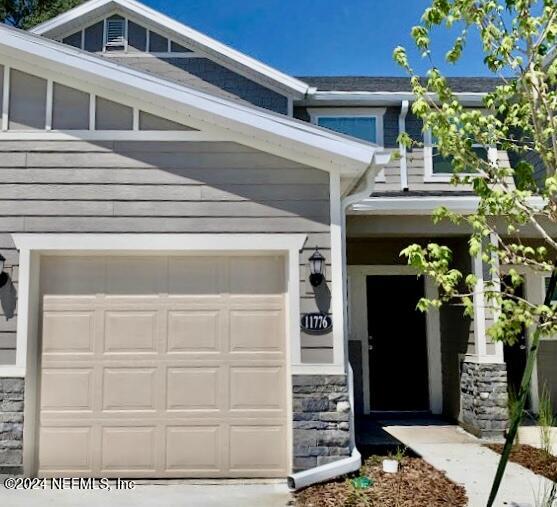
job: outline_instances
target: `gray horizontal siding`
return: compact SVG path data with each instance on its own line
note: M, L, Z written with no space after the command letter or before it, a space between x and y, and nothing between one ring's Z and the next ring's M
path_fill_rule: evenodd
M0 142L0 250L7 259L7 268L17 290L18 258L11 234L20 232L57 233L306 233L309 241L300 256L301 311L317 311L312 288L307 284L307 260L316 245L330 259L330 233L329 178L327 173L232 143L142 142L112 142L90 143L80 141L18 142ZM302 357L309 362L332 361L332 339L330 335L318 336L302 335ZM0 312L0 362L14 362L16 315L6 320Z
M60 182L67 184L133 184L156 185L192 185L215 184L233 184L243 181L249 181L251 186L260 185L270 185L276 183L292 185L309 184L322 186L327 183L316 183L316 171L305 171L301 173L298 169L283 169L279 171L272 169L228 169L224 171L214 171L199 169L194 169L166 171L155 168L151 169L137 168L71 168L49 168L48 170L36 168L0 168L0 182L30 184Z

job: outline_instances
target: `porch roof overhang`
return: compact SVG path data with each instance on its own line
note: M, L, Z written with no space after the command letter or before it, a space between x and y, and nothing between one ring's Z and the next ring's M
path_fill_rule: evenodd
M431 215L437 208L444 207L453 212L466 215L474 213L477 209L479 202L479 198L473 194L453 196L447 194L443 195L431 196L426 195L412 196L398 196L390 197L386 196L376 197L368 197L352 204L347 211L348 214L355 215ZM545 206L544 200L540 197L532 197L529 201L530 206L541 209Z
M269 153L330 172L336 172L344 176L358 178L374 165L375 153L381 149L376 145L357 141L305 122L259 108L247 106L181 85L117 64L96 55L20 30L0 24L0 58L4 57L17 68L17 62L22 61L36 68L39 75L41 69L59 75L62 81L65 75L70 81L80 80L90 88L102 90L105 95L107 91L127 96L137 102L151 105L155 104L181 115L185 124L194 124L207 133L215 132L215 138L236 142Z

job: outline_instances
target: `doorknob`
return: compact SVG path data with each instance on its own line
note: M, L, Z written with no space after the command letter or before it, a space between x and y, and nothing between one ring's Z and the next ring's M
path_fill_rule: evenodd
M368 337L368 348L370 351L373 350L373 338L370 334Z

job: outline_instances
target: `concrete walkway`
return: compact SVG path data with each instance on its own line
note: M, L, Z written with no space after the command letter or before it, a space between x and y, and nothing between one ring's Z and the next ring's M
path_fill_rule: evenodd
M108 491L92 490L71 490L59 491L48 488L44 490L8 490L0 485L0 505L8 507L150 507L158 506L167 507L284 507L290 504L291 496L285 483L265 484L198 484L171 482L163 484L137 484L135 489L126 491L112 489Z
M400 425L399 421L382 421L383 430L421 456L426 461L439 470L445 471L448 477L466 488L470 507L485 507L500 455L484 447L480 441L457 426L415 421L410 425ZM543 505L541 501L551 488L551 482L519 465L509 462L495 505L517 507L537 507Z

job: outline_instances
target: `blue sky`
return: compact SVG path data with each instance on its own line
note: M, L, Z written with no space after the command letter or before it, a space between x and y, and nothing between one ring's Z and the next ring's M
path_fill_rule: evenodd
M423 72L428 69L428 62L422 61L418 53L410 50L413 46L409 33L412 26L418 22L422 12L431 3L426 0L181 0L177 1L143 0L147 4L216 39L227 44L291 75L405 75L392 60L392 49L398 45L403 45L409 50L414 68ZM485 75L479 44L470 44L466 49L462 62L455 66L444 65L443 56L449 44L447 34L441 33L434 40L435 62L448 76Z

